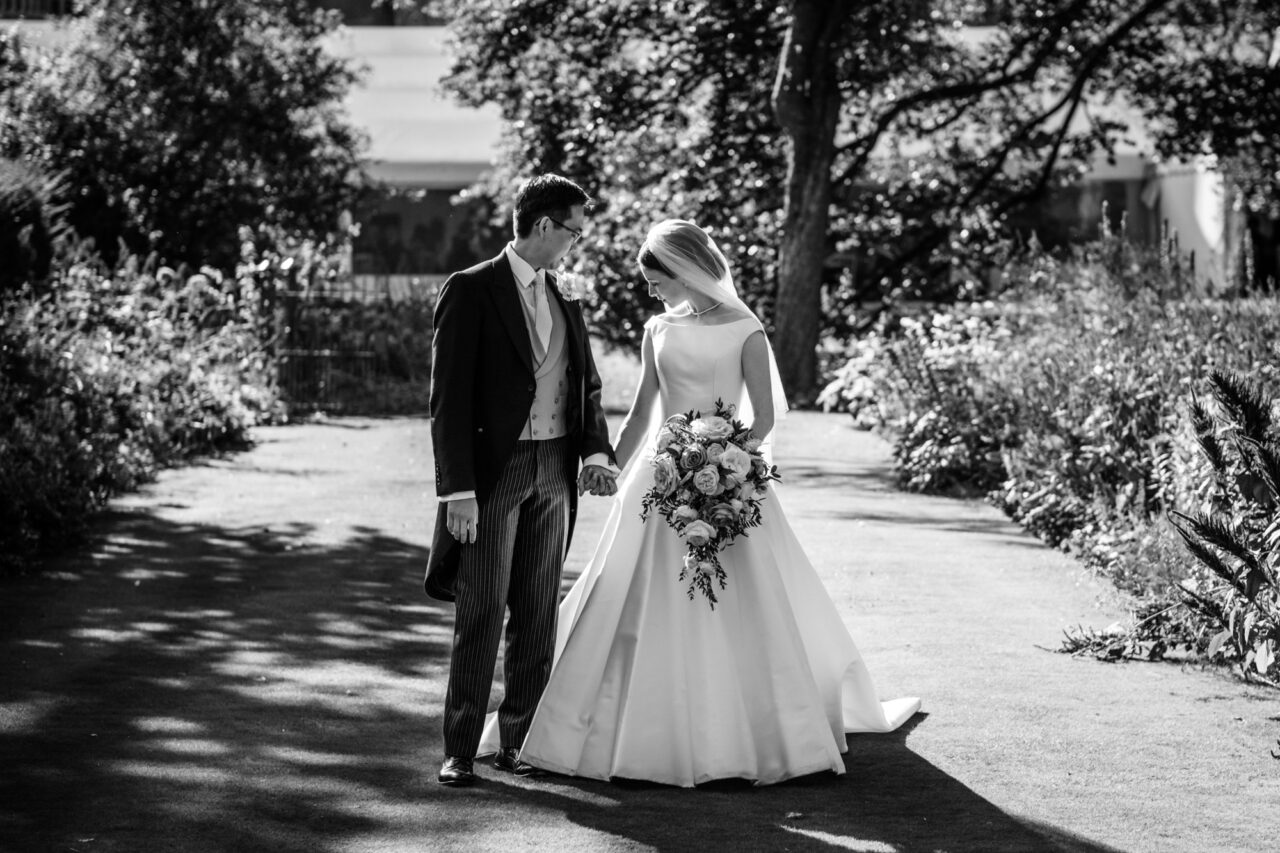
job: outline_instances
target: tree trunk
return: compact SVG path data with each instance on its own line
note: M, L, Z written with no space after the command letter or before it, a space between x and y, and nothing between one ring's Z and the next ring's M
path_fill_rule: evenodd
M791 21L782 51L772 96L774 111L786 137L788 166L775 307L773 342L784 386L793 403L811 404L818 391L816 352L821 325L821 284L826 256L836 129L842 101L837 72L842 25L852 12L851 0L793 0Z

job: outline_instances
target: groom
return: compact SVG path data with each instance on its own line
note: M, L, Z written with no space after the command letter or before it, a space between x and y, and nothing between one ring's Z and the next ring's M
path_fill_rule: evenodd
M574 523L579 493L614 494L616 469L600 398L601 386L579 304L562 298L551 270L580 238L589 197L578 185L560 175L548 174L530 179L517 193L513 215L515 239L497 257L449 277L435 305L430 407L439 507L425 583L429 597L456 601L456 620L444 714L445 759L437 780L448 786L467 786L475 781L473 762L481 737L505 613L509 609L504 660L505 694L498 711L501 745L493 764L499 769L522 774L532 772L517 756L552 667L561 570Z

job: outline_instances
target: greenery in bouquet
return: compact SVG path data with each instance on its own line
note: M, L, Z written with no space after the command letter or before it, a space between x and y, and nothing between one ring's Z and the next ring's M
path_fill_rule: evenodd
M771 466L760 451L761 442L736 416L735 408L717 399L713 413L694 411L670 416L656 434L653 462L654 484L643 499L642 519L646 519L656 510L685 542L687 550L677 579L689 582L688 595L691 600L701 591L713 609L718 600L714 590L726 588L727 576L717 555L750 528L761 524L761 501L767 494L769 481L781 479L775 466Z

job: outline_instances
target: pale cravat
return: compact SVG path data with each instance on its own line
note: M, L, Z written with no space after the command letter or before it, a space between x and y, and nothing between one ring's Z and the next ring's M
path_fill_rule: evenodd
M552 331L552 319L546 291L545 278L545 271L539 269L530 285L533 291L534 303L534 329L544 357L549 345Z

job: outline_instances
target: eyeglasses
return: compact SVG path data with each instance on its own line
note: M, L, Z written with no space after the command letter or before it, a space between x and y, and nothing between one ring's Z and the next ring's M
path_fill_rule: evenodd
M582 237L582 231L571 227L550 216L544 217L562 229L569 232L573 235L573 239L571 245Z

